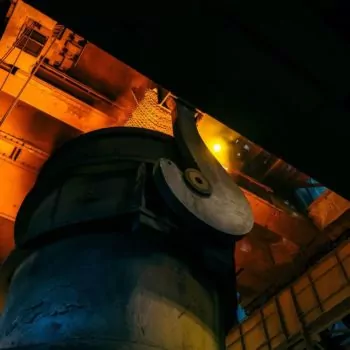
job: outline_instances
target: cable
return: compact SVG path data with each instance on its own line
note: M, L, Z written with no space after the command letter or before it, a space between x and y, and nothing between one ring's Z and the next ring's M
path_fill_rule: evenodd
M52 41L50 45L48 47L44 55L41 56L36 66L32 71L28 77L24 84L15 98L4 115L0 120L0 128L6 120L7 118L16 106L24 90L29 83L31 79L36 73L40 67L46 56L57 39L57 36L55 36Z
M7 58L12 52L15 48L19 41L17 38L16 40L7 52L1 57L0 62L0 66L2 65Z
M22 36L25 32L27 30L34 30L34 23L32 22L22 33L22 29L19 32L17 36L15 41L10 48L0 59L0 66L2 65L7 58L12 52L20 42L22 38ZM22 28L25 26L25 24L23 24Z
M1 92L8 79L13 72L13 71L16 67L16 64L23 51L26 47L29 41L31 33L32 35L34 28L34 27L32 24L31 27L30 32L28 32L26 40L23 46L19 51L16 58L12 64L11 68L6 77L3 81L0 87L0 90ZM22 38L22 37L25 33L26 30L30 28L28 27L21 35L18 41L20 42ZM14 48L16 46L16 42L12 47Z

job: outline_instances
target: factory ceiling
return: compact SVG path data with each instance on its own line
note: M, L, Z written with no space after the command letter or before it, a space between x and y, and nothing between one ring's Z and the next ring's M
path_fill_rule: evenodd
M31 4L72 29L92 42L172 91L251 139L346 197L350 199L350 188L347 174L344 170L345 152L348 148L348 128L344 125L349 115L350 71L348 64L350 59L349 22L350 4L345 0L303 1L299 0L287 3L275 0L265 1L244 0L234 1L213 1L201 4L194 1L181 1L161 6L159 2L121 2L115 10L114 3L109 1L97 2L75 1L73 8L69 0L26 0Z
M280 62L276 62L260 47L255 47L248 37L237 34L235 45L239 42L241 46L236 55L225 57L226 62L232 59L230 68L245 67L245 71L237 71L234 80L230 69L221 72L212 53L196 50L197 43L189 50L188 43L171 40L176 28L169 32L169 39L155 36L152 44L149 40L147 29L159 29L155 21L138 23L145 26L144 37L138 37L129 48L126 42L129 34L139 35L139 27L130 27L124 36L111 30L112 35L102 35L106 25L117 22L100 8L96 8L96 17L92 16L95 33L87 32L94 44L81 35L88 28L75 15L74 9L66 6L64 14L60 11L66 1L61 1L59 6L52 0L52 19L22 1L6 1L6 20L0 44L0 260L4 259L13 246L13 222L24 197L32 186L40 168L53 151L68 140L88 131L113 126L135 126L152 128L172 135L171 120L167 104L171 99L171 93L114 57L112 53L154 77L156 82L163 82L175 92L195 103L203 110L199 124L200 133L222 164L243 189L253 208L255 223L253 231L237 244L236 257L239 291L244 305L249 305L264 292L272 291L301 269L318 248L329 241L329 234L316 228L306 216L297 212L296 208L285 200L296 188L304 186L310 178L208 115L212 111L228 125L235 126L248 136L295 160L296 165L301 161L293 156L302 149L304 128L308 125L299 123L300 116L296 113L292 119L290 113L297 110L312 111L321 95L314 91L310 79L305 81ZM311 160L303 169L318 172L324 163L315 165ZM214 35L215 16L213 22L202 27L205 34ZM308 156L315 151L315 144L311 143L300 153ZM167 46L161 55L156 49L164 41ZM203 64L211 59L204 76L200 70ZM278 113L284 116L278 123L270 122ZM105 23L98 23L98 14L107 15ZM319 148L326 158L331 147ZM347 83L346 78L338 87L339 94ZM178 84L177 75L183 79L185 86ZM327 82L333 87L333 76L329 76ZM284 134L285 124L289 128L290 136ZM56 22L56 15L68 28ZM88 16L91 4L83 4L87 11ZM109 53L96 46L98 41ZM324 127L320 119L315 128ZM45 7L45 3L28 1ZM129 24L129 17L125 16L125 26ZM274 74L279 75L279 81L273 80ZM191 66L199 62L197 71ZM153 45L154 51L149 51L148 45ZM170 62L165 71L164 62ZM221 39L216 44L221 49ZM329 136L322 134L323 141ZM174 63L174 57L180 59ZM330 180L326 174L324 180Z

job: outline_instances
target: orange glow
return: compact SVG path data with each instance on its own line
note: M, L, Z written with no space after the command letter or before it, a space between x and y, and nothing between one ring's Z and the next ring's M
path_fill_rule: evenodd
M223 147L219 144L217 143L213 145L213 151L216 153L220 152L222 148Z
M204 142L209 149L224 168L227 172L230 169L235 169L240 170L241 165L237 159L233 157L232 146L234 142L240 135L213 118L208 115L204 115L204 116L198 124L198 131Z

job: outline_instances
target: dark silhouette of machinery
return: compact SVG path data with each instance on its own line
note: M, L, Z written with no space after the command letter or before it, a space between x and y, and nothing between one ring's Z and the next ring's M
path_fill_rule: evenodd
M196 130L194 111L178 102L174 112L174 138L150 130L131 128L109 128L86 134L66 143L45 164L34 187L24 201L17 218L15 229L16 249L4 264L1 273L1 284L4 302L0 335L0 349L133 349L137 350L190 348L203 350L222 349L224 345L224 329L228 330L235 322L236 299L233 251L236 239L248 232L253 227L253 218L249 204L239 188L205 147Z

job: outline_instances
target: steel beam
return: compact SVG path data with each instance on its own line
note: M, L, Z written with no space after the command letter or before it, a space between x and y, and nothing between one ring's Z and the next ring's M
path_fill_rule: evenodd
M83 132L86 132L105 127L118 126L117 120L78 100L66 93L36 78L32 78L26 88L20 96L20 100L44 113L53 117L64 123L69 125L74 128ZM15 75L10 75L2 90L4 92L15 98L28 78L28 74L22 71L17 71ZM0 69L0 83L7 78L8 72L4 70Z

